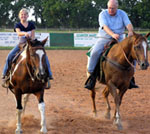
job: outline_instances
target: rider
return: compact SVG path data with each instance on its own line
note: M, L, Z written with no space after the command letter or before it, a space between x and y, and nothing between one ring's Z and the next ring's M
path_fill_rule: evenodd
M31 39L35 39L35 27L33 23L28 21L27 22L28 17L28 13L27 9L23 8L24 9L21 9L18 16L19 16L20 22L15 25L14 30L17 34L19 38L19 44L14 47L10 52L7 57L2 76L3 81L2 85L4 88L8 88L9 84L8 86L7 80L8 78L7 74L10 68L12 61L16 54L20 51L19 46L20 43L25 43L26 41L26 37L30 37ZM50 84L49 80L52 79L53 79L52 74L50 67L49 60L48 62L48 58L46 55L46 60L49 73L48 82L46 84L46 88L50 88Z
M108 8L108 9L103 10L99 15L99 26L100 24L98 36L99 38L94 46L92 47L90 55L88 70L88 73L91 75L93 73L99 58L104 49L104 45L111 41L113 38L120 42L121 41L123 40L123 34L125 30L125 27L128 31L128 36L134 35L133 34L133 27L127 15L123 10L119 9L118 8L118 1L116 0L109 0L107 4ZM87 83L84 87L91 90L92 82L93 82L91 78L91 82ZM132 81L130 83L130 88L138 88L138 86L134 84L136 83Z

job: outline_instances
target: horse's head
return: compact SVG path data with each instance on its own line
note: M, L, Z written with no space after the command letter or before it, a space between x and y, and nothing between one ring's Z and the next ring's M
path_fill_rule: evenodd
M133 45L134 56L133 56L137 61L140 66L140 67L142 70L147 69L148 65L149 67L148 58L148 44L147 39L150 34L150 33L149 33L144 36L143 36L139 34L134 33L133 38L134 38Z
M44 47L45 44L48 38L47 38L42 41L38 41L37 39L33 40L27 39L27 62L31 72L28 73L31 73L33 75L34 79L37 78L35 79L41 80L43 81L47 76L47 70L46 57L46 53ZM29 72L29 69L28 70Z

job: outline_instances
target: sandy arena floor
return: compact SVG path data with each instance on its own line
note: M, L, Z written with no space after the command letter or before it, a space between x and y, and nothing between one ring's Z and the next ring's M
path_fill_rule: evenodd
M53 73L54 79L51 83L52 87L50 90L45 90L46 116L48 134L150 134L150 81L149 83L150 75L150 68L145 71L141 71L137 70L135 75L136 79L136 83L141 87L137 89L128 90L124 96L122 104L120 108L122 120L122 123L124 128L122 131L118 131L114 125L113 126L112 119L108 120L104 118L104 114L106 107L104 99L101 92L104 87L104 85L97 84L96 87L98 87L96 99L98 113L98 117L94 117L92 110L92 102L90 96L90 91L84 89L84 83L86 79L86 65L87 59L85 55L86 51L80 50L50 50L46 52L51 62L51 66ZM16 127L16 106L13 94L9 91L7 95L7 90L1 87L0 94L0 134L14 134ZM22 118L22 124L23 134L39 134L40 128L40 114L38 110L38 103L35 96L31 95L29 101L27 105L26 111ZM9 51L3 50L0 50L0 73L1 75L5 60L5 59ZM110 96L110 101L112 108L111 116L113 116L114 110L114 103L112 97ZM1 79L0 84L1 86Z

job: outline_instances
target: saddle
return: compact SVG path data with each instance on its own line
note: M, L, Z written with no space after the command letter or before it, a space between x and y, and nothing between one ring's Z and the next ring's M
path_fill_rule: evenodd
M105 83L105 78L104 73L102 67L102 62L106 60L105 58L108 54L110 50L113 46L113 45L117 43L118 42L114 39L109 42L104 46L104 50L101 55L99 60L98 61L98 62L95 69L99 72L97 77L98 79L101 83Z

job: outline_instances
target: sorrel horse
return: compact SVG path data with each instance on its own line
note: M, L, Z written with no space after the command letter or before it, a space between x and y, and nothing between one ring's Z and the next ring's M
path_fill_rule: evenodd
M123 96L127 90L129 86L131 80L134 74L134 71L133 60L136 60L139 65L140 65L140 69L143 70L147 69L148 65L148 46L147 39L150 34L150 33L144 36L134 33L134 35L130 37L125 38L122 42L118 43L115 44L110 50L104 61L102 63L103 77L104 75L103 80L99 78L99 82L106 85L106 86L103 91L104 98L105 98L107 106L107 109L105 117L110 120L110 111L111 109L108 98L108 97L110 93L113 97L115 105L114 122L114 123L117 127L119 130L123 129L121 121L120 111L120 107L122 100ZM93 111L96 116L97 111L96 110L95 97L96 93L95 88L91 91L91 95L93 103Z
M22 133L21 124L21 115L23 110L22 103L22 95L26 94L28 95L32 93L33 94L37 97L39 103L38 106L39 110L41 114L41 129L40 131L45 134L46 133L47 133L45 117L45 111L44 94L44 90L46 82L46 80L48 72L45 58L46 54L44 47L45 44L47 40L47 38L42 41L34 40L27 39L26 46L25 46L23 51L18 58L14 64L12 65L10 73L9 88L13 93L16 99L17 105L17 123L16 134L20 134Z

